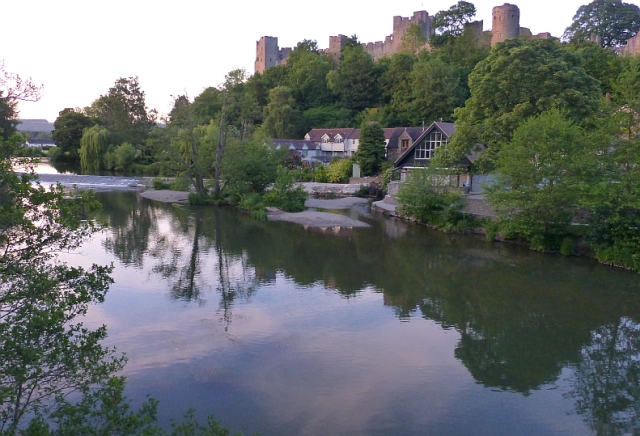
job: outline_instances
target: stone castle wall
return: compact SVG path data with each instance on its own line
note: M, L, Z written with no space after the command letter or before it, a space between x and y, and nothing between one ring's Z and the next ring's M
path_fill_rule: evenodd
M410 26L415 23L420 26L427 40L436 32L433 26L434 17L429 15L427 11L415 11L411 17L393 16L393 33L387 36L384 41L371 42L362 44L364 49L375 59L392 55L402 50L402 38ZM506 3L504 5L494 7L492 17L491 46L511 38L551 38L550 33L542 33L535 35L527 28L520 27L520 11L517 5ZM277 38L264 36L257 43L256 52L255 73L261 73L273 66L285 64L292 48L278 49ZM341 35L329 36L329 49L320 50L327 53L337 62L348 37ZM486 33L483 29L483 21L476 21L468 24L479 40L486 41L485 37ZM640 37L635 41L629 40L628 49L622 48L626 52L640 53Z
M491 44L492 46L500 42L520 36L520 12L518 6L506 3L504 5L494 7L492 15L492 35Z
M618 53L622 56L634 56L640 54L640 32L627 41L626 45L618 49Z

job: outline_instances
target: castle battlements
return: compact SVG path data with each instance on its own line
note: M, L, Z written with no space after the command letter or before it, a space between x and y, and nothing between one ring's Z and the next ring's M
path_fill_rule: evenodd
M402 51L402 39L409 27L414 24L418 24L427 40L436 32L433 26L434 17L429 15L428 11L415 11L411 17L393 16L393 33L389 35L382 41L363 43L363 47L375 60ZM520 26L520 11L517 5L506 3L504 5L493 7L492 14L491 45L513 38L551 38L550 33L542 33L535 35L528 29ZM256 44L256 52L255 73L261 73L273 66L286 64L291 48L279 49L277 37L263 36ZM337 61L347 40L345 35L329 36L329 48L322 50ZM473 32L479 40L484 41L483 21L475 21L467 25ZM635 49L636 45L640 45L640 37L637 44L634 40L628 49Z

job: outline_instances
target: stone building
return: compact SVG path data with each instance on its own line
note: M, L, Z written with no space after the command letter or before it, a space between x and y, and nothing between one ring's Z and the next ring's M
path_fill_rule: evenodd
M413 24L418 24L427 40L436 32L433 26L434 16L430 16L427 11L415 11L411 17L393 16L393 32L381 41L371 42L362 44L366 52L376 59L386 56L390 56L402 50L402 39L409 27ZM511 38L551 38L550 33L542 33L535 35L527 28L520 27L520 11L517 5L507 3L493 8L491 38L491 46ZM257 42L256 51L255 73L261 73L273 66L284 64L292 48L279 49L277 37L264 36ZM322 50L337 61L347 40L345 35L329 36L329 48ZM485 40L485 34L482 20L466 24L480 40ZM638 45L636 50L640 51L640 41L636 43L630 40L631 44L629 50Z
M534 36L529 28L520 27L520 11L517 5L506 3L501 6L493 7L492 14L491 46L509 39L521 37L525 38L542 39L552 38L550 33L541 33Z
M633 37L628 40L627 41L626 45L621 47L617 49L618 54L622 56L634 56L640 54L640 32Z
M291 48L279 48L278 43L278 37L263 36L256 43L256 58L254 68L256 73L262 73L268 69L277 65L285 64L289 54L292 50Z

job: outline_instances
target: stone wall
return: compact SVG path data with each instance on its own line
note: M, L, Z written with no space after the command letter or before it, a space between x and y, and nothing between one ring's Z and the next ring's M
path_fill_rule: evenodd
M618 53L623 56L634 56L640 54L640 33L639 33L628 40L626 45L618 49Z
M518 6L506 3L504 5L494 7L492 17L492 35L491 44L492 46L503 41L520 36L520 12Z

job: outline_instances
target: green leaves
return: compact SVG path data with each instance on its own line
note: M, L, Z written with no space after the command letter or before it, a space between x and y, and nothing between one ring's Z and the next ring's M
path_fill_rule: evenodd
M580 7L573 18L573 23L565 31L564 38L568 40L589 40L593 34L601 38L603 47L616 47L624 45L626 41L640 31L640 9L636 4L624 3L620 0L595 0L590 3Z

